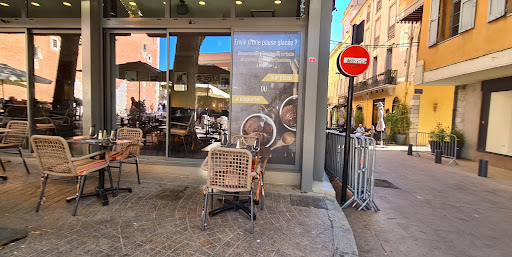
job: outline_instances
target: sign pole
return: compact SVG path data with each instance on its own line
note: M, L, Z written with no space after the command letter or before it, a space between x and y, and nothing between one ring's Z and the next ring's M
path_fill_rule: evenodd
M347 96L347 119L345 120L345 124L347 128L346 133L344 145L343 163L342 182L342 188L341 201L343 205L347 200L347 194L348 172L349 165L350 143L350 136L352 133L352 108L353 98L354 82L354 78L352 75L349 79L349 84Z

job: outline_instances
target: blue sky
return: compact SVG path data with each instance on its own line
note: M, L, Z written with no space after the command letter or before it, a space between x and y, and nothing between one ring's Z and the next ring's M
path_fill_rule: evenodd
M333 12L333 16L331 28L331 50L336 44L336 43L342 40L342 31L343 27L341 23L342 17L343 19L343 14L346 8L350 2L350 0L336 0L336 9L338 10Z
M333 11L333 16L331 28L331 35L330 50L336 45L336 43L342 40L342 26L341 21L343 17L343 13L350 1L351 0L336 0L336 7L337 11ZM231 36L207 36L204 40L201 46L200 53L206 53L231 52ZM176 44L176 36L171 36L173 37L169 37L170 47L170 52L169 61L170 65L169 69L173 69L175 52ZM160 38L160 56L162 57L166 56L166 38ZM160 58L159 69L161 70L165 70L167 65L166 58Z

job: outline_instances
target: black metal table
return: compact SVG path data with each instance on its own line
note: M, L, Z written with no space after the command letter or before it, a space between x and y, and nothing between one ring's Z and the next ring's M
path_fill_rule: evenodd
M74 143L92 145L97 145L103 150L107 149L112 146L116 144L120 144L132 142L137 141L134 139L119 139L121 140L99 139L91 138L89 137L79 136L66 139L67 143ZM81 198L85 197L94 196L98 197L102 199L102 205L105 206L109 204L107 193L108 191L115 192L117 188L105 188L105 169L100 169L99 174L98 187L96 188L96 192L89 193L81 195ZM120 188L117 190L127 191L131 193L132 189L130 186L125 188ZM66 198L65 200L69 202L76 199L77 195Z

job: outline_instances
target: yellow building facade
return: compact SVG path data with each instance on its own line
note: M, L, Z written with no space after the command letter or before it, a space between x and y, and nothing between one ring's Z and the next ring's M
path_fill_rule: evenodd
M348 42L341 42L343 49L350 44L354 26L364 30L361 44L370 52L370 62L368 70L363 74L355 78L354 97L353 108L355 112L363 111L363 126L369 128L377 123L377 110L376 103L380 101L384 103L386 113L392 112L394 107L398 101L406 103L410 108L411 127L409 133L409 143L415 144L416 132L430 132L439 123L451 130L453 107L454 87L437 86L433 87L416 86L413 81L419 46L421 22L409 23L400 23L399 14L404 8L399 2L387 0L368 0L359 4L356 11L354 7L349 11L345 10L344 24L344 35ZM331 74L336 67L336 59L338 55L333 51L331 55ZM341 84L344 89L348 88L348 78L342 78ZM385 130L390 133L389 127ZM345 31L349 32L345 36Z
M489 165L512 169L512 0L426 0L423 5L421 37L414 81L424 88L435 87L432 85L455 85L454 100L454 111L453 124L463 132L465 140L462 150L462 157L473 160L485 159L489 161Z

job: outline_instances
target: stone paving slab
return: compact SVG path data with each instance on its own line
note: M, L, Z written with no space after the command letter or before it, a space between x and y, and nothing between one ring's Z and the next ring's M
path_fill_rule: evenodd
M29 230L28 237L0 250L0 256L342 256L357 256L352 232L341 210L331 197L312 194L327 209L295 206L291 204L291 195L300 196L299 188L271 185L266 187L267 196L264 210L256 209L255 234L250 234L250 219L241 212L228 211L210 218L205 232L200 229L205 177L173 176L173 169L193 169L188 167L152 165L141 165L141 185L137 184L133 165L123 168L122 186L132 186L133 193L121 192L117 198L109 195L110 205L102 206L96 197L82 198L76 218L71 215L75 202L67 203L65 197L74 195L77 182L52 180L48 182L44 203L39 214L34 212L40 189L40 174L33 158L28 160L32 174L26 175L19 160L12 158L12 162L6 165L8 180L0 183L0 227L6 226ZM97 182L97 175L93 174L87 180L85 192L92 191ZM117 178L117 171L113 171L114 177ZM216 200L216 207L221 204Z
M511 256L512 234L512 171L489 167L489 178L477 177L478 163L457 159L459 165L448 165L447 159L443 159L443 165L434 163L434 158L427 154L420 157L408 156L403 151L378 150L376 158L376 178L385 179L396 185L399 189L377 187L375 191L375 200L381 212L365 211L358 212L355 208L344 209L354 233L360 256L366 257L381 256L466 256L481 256L506 257Z

